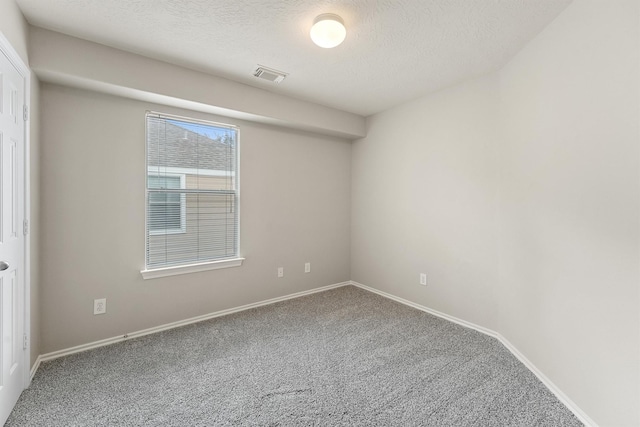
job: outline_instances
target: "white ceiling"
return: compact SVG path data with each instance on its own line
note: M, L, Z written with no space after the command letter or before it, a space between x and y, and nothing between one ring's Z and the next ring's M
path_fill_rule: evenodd
M434 91L470 77L498 69L560 13L573 0L219 0L15 0L31 24L220 76L275 92L366 116ZM321 13L336 13L344 19L348 31L346 41L337 48L326 50L313 45L308 35L313 19ZM289 76L280 84L269 83L251 76L258 64L288 72Z

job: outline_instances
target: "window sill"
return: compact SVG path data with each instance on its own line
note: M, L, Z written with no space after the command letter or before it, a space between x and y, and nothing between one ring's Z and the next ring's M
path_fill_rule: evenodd
M204 271L241 266L245 258L234 258L232 259L227 259L197 264L184 265L151 269L141 270L141 274L144 280L164 277L185 274Z

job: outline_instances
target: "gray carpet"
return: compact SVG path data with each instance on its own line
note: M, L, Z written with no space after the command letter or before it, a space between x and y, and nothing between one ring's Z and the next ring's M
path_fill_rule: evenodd
M30 388L23 393L6 426L21 426L315 426L576 426L583 425L497 340L360 289L348 286L179 328L47 362L40 366Z

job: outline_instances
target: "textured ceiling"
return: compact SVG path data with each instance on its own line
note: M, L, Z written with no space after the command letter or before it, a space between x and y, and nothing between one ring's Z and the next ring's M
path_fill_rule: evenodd
M29 22L34 25L192 68L272 91L366 116L463 80L499 68L561 12L573 0L246 0L16 0ZM322 49L312 43L308 35L315 16L327 12L339 14L344 19L348 33L344 43L335 49ZM290 74L279 86L251 76L258 63Z

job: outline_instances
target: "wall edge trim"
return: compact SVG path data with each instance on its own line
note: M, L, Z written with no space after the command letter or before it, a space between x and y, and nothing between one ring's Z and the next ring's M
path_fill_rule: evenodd
M42 361L42 355L39 355L36 359L32 367L31 368L29 376L29 381L31 382L37 371Z
M351 285L379 295L397 302L433 315L479 332L497 339L528 369L568 408L586 427L598 427L598 425L574 402L557 386L536 367L533 363L502 335L495 331L421 305L374 288L362 284L351 280Z
M386 298L474 330L497 339L528 369L587 427L599 427L596 423L565 394L510 342L498 332L410 301L354 281L348 281L303 291L240 306L182 320L138 331L56 351L39 355L30 371L30 378L33 379L41 363L77 353L160 332L251 309L330 290L351 285Z
M74 354L132 339L180 327L231 314L247 310L309 295L322 292L341 287L351 285L351 281L347 281L308 290L294 293L261 301L210 313L141 330L76 346L39 355L31 370L31 378L33 378L41 363Z

